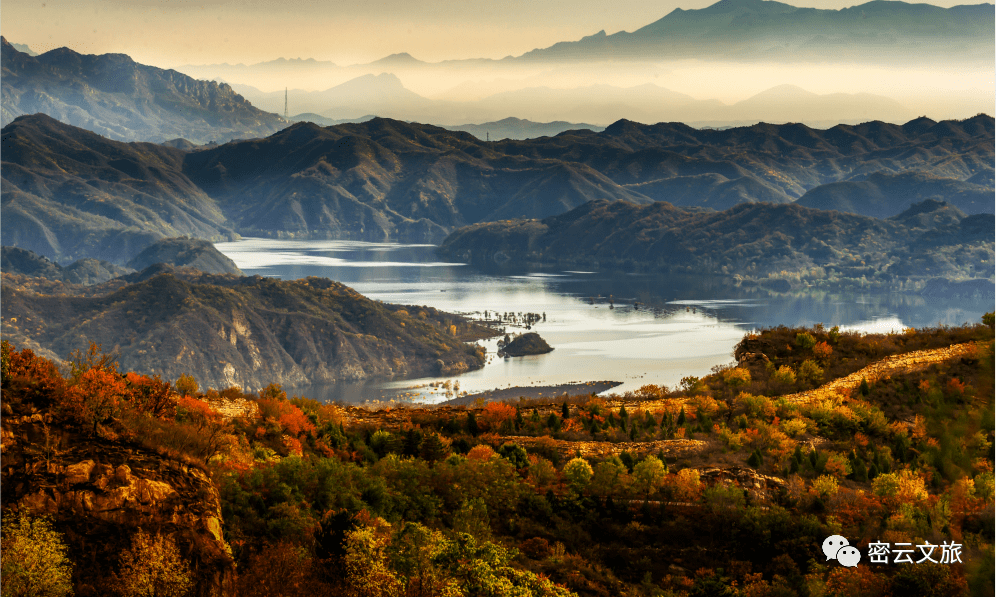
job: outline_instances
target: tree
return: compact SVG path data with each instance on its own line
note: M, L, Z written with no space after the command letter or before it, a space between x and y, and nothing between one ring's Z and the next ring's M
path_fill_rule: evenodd
M448 446L443 441L437 433L428 433L422 440L420 447L420 457L429 462L434 462L442 460L449 454Z
M570 414L569 407L568 403L566 401L562 403L561 414L562 419L566 419L570 418Z
M593 471L589 463L584 458L576 457L571 460L564 466L563 473L569 484L573 490L579 493L587 486L593 475Z
M121 569L119 576L120 592L127 597L182 597L188 594L194 585L189 565L183 560L175 543L172 538L162 534L150 535L140 529L133 535L131 548L123 552L120 559Z
M59 597L72 594L71 578L73 565L67 556L68 549L63 540L61 533L57 532L49 521L43 518L31 518L24 511L15 514L8 512L3 515L2 538L0 542L0 594L4 597Z
M514 465L516 469L523 469L529 465L528 455L525 449L515 443L507 442L499 448L499 455L506 459Z
M644 495L648 500L650 495L662 487L665 481L667 474L667 467L661 460L651 454L642 461L634 466L633 472L633 476L636 486Z
M480 431L477 423L476 416L473 411L468 413L466 423L467 432L473 436L478 435Z

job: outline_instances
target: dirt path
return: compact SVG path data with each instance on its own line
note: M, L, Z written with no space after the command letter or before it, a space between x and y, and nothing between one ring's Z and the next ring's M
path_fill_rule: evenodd
M830 398L842 395L848 395L859 387L864 378L870 383L897 373L905 373L922 370L933 364L961 357L975 350L981 343L965 343L937 349L917 351L889 356L845 377L838 378L813 390L782 396L791 403L806 403L825 398Z

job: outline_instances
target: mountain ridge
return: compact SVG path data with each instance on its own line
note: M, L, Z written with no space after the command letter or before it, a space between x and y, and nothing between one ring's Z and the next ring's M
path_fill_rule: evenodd
M196 80L175 70L166 70L137 63L125 54L84 55L63 47L33 57L16 50L5 38L0 41L2 68L2 109L0 121L5 126L21 115L43 112L61 120L117 140L161 142L181 136L197 144L270 134L286 125L281 117L258 110L226 84Z

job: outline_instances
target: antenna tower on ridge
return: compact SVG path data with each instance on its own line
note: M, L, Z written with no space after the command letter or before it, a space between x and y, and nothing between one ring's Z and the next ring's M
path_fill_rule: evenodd
M285 107L284 116L285 120L289 120L288 105L288 94L287 87L285 87Z

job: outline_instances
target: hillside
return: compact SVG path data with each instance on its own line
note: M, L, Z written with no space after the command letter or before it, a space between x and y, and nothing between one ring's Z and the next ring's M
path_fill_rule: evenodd
M797 204L818 209L833 210L882 218L895 216L907 209L910 205L929 199L942 200L967 213L994 213L994 195L993 188L969 182L934 176L920 172L907 172L895 174L876 172L865 177L823 185L809 191L797 200Z
M131 270L117 266L108 262L89 258L76 261L65 267L59 265L44 257L27 250L14 247L3 246L0 250L0 270L6 273L19 274L31 277L38 277L54 281L60 281L77 285L89 285L102 283L118 276L129 273Z
M157 593L195 587L198 597L364 595L389 589L412 595L430 583L473 595L514 593L526 597L598 597L629 594L712 595L929 595L960 597L985 594L993 585L993 313L980 324L907 330L900 334L863 334L819 327L762 329L745 336L735 350L736 362L702 378L685 377L677 389L649 384L623 396L588 394L463 406L344 407L290 396L277 384L255 392L202 390L191 376L172 383L126 371L95 350L76 355L71 374L5 341L2 346L3 436L2 464L5 501L19 505L18 517L4 515L5 549L49 548L73 569L45 568L80 594L111 594L125 582L156 578ZM873 565L873 543L886 544L889 564L904 544L933 547L936 564ZM829 561L821 546L836 533L860 550L861 564L854 570ZM4 583L30 583L32 570L5 560ZM139 528L161 542L154 553L137 540ZM22 530L29 523L48 529L43 541ZM168 569L161 554L176 560Z
M216 199L242 234L294 238L338 238L374 241L439 242L452 228L473 222L514 217L543 217L559 213L593 199L609 198L648 202L648 198L623 188L586 165L568 161L506 155L469 134L435 127L378 118L366 122L322 128L310 123L298 123L266 139L246 141L186 155L184 170L199 187Z
M156 242L146 248L134 258L128 262L128 267L137 270L143 270L153 265L162 263L180 267L191 268L210 274L233 274L241 276L242 272L232 260L217 250L212 243L204 240L185 238L168 238Z
M2 234L5 244L30 250L58 261L70 261L81 258L97 258L122 265L147 246L158 239L186 235L214 240L237 238L217 205L182 172L185 151L149 143L125 143L111 140L86 130L67 125L43 114L21 117L4 127L2 133Z
M930 217L922 222L911 213L905 219L887 220L791 205L742 204L720 212L685 211L664 202L641 206L624 202L595 201L559 216L538 220L521 220L479 224L454 231L438 250L446 258L467 260L482 265L531 263L644 270L705 273L751 279L774 277L805 278L816 284L847 281L888 286L912 277L990 278L993 262L994 217L985 215L960 218L943 203L932 202L923 208L942 211L936 223Z
M0 41L0 59L2 63L2 108L0 122L4 127L20 115L44 113L69 124L81 127L115 140L160 142L181 137L198 144L267 135L285 126L286 122L277 115L260 111L225 84L196 80L179 72L138 64L125 54L84 55L63 47L34 57L19 51L4 39Z
M202 384L220 389L234 384L250 390L274 383L292 386L381 377L452 374L482 367L484 357L459 339L465 335L474 339L490 335L491 331L466 322L460 317L425 308L408 311L401 307L372 301L345 286L325 279L311 278L290 282L257 277L216 276L160 265L95 287L47 286L34 279L3 274L3 334L13 342L36 349L51 358L61 359L92 341L117 354L123 367L176 380L181 374L195 375Z

